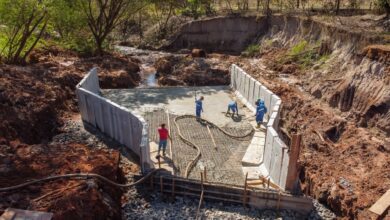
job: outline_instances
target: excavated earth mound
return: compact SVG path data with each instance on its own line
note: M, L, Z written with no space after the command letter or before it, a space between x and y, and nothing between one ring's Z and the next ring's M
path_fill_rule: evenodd
M51 138L55 135L62 132L60 128L77 110L75 91L76 85L91 68L98 67L102 88L127 88L137 86L140 80L137 60L117 55L106 55L96 58L80 58L71 53L53 48L35 52L30 59L34 63L26 66L6 65L0 65L0 187L4 187L51 175L84 172L90 172L100 174L115 182L122 181L119 165L119 152L97 149L95 145L91 148L84 144L86 138L76 134L65 134L61 139L68 140L70 135L75 142L59 143L51 143ZM92 180L84 181L72 181L63 180L32 185L23 189L0 194L0 216L7 207L53 212L55 219L121 219L121 191Z
M188 86L201 86L226 85L230 85L230 77L228 69L230 65L225 63L222 66L217 59L209 58L193 58L189 56L172 56L160 57L154 64L157 72L158 81L160 85L171 86L185 85Z
M77 144L55 145L27 145L16 141L10 142L2 139L0 147L0 187L7 187L22 183L32 179L37 179L53 175L58 175L72 173L94 173L99 174L115 182L121 181L121 174L118 165L120 157L119 152L92 149L84 145ZM27 209L54 213L53 219L119 219L121 215L120 206L121 191L115 188L91 179L92 180L62 180L31 185L21 189L0 193L0 214L6 207L10 207L22 209Z

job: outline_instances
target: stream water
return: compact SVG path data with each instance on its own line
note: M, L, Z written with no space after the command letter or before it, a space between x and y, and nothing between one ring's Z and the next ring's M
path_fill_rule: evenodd
M137 88L155 87L159 87L159 85L156 78L156 70L154 66L154 64L158 58L165 56L170 54L168 53L159 51L155 51L139 49L133 47L119 46L115 46L118 51L127 55L131 55L140 60L141 61L140 70L141 80L140 84Z

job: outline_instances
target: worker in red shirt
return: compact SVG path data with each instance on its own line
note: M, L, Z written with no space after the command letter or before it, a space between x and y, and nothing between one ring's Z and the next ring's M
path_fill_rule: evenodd
M167 142L168 137L172 142L171 136L170 138L169 131L165 128L165 124L161 124L161 126L158 130L159 136L159 142L158 155L160 155L161 147L163 151L163 156L165 156L166 155L165 150L166 152Z

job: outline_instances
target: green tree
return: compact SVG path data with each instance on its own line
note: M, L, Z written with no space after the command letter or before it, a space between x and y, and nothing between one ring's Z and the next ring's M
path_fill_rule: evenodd
M94 41L86 19L85 18L81 5L78 0L56 0L55 5L54 3L50 9L51 18L50 21L51 29L55 31L52 35L60 37L55 41L62 46L68 49L74 50L78 52L90 54L94 49Z
M51 1L39 0L0 0L0 17L1 31L0 36L2 44L0 46L0 54L7 63L25 63L26 59L38 43L46 29L48 22L49 14L47 8Z
M98 55L101 55L104 51L103 45L105 42L108 36L123 20L128 10L132 10L130 8L132 1L128 0L80 0L81 5L89 28L92 33L95 43Z

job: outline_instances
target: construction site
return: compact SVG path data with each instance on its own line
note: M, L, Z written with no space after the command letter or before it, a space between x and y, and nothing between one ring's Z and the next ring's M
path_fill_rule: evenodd
M109 52L94 56L81 56L72 51L58 47L45 47L33 50L29 63L20 64L0 63L0 220L23 219L271 219L390 219L390 41L388 16L360 11L358 15L340 10L346 15L326 16L319 11L312 15L277 13L271 15L231 14L190 19L182 14L167 20L170 32L163 38L155 38L155 26L145 27L145 37L131 33L124 42L114 42ZM162 138L161 128L167 129L168 137ZM166 149L160 145L166 140ZM231 112L233 103L237 110Z

